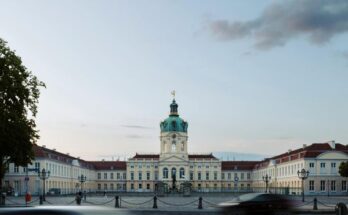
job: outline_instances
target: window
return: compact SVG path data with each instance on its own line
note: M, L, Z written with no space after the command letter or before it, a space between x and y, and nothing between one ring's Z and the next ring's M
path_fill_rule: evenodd
M320 163L320 167L323 168L325 168L325 163Z
M342 181L342 191L346 191L347 190L346 181Z
M101 179L101 173L98 173L98 179Z
M241 180L245 179L244 178L244 173L241 173Z
M185 178L185 172L184 168L180 168L180 177L181 179Z
M209 166L207 164L206 169L209 169Z
M331 181L331 191L336 191L336 181Z
M168 177L168 170L169 169L165 168L163 170L163 178L167 179Z
M172 143L172 152L175 152L176 150L176 144L174 140Z
M123 179L126 180L127 178L126 173L123 173Z
M140 183L139 182L138 187L139 190L142 189L142 184Z
M325 191L325 182L326 181L322 180L320 182L320 191Z
M214 180L217 180L217 172L214 172Z
M131 183L131 190L134 190L134 185L135 184Z
M231 173L228 173L228 178L230 181L231 177Z
M35 168L39 170L40 170L40 163L39 162L35 162Z
M331 168L336 168L336 163L331 163Z
M176 168L172 168L171 172L172 176L172 178L175 177L176 179Z
M101 190L101 184L98 184L98 190Z
M198 190L201 190L201 184L198 184Z
M201 180L201 172L198 172L198 180Z
M117 173L116 176L119 181L120 178L120 173Z
M247 173L247 179L250 179L250 173Z
M214 190L217 190L217 184L214 184Z
M309 162L309 167L312 168L314 168L314 163L312 161L310 164Z
M150 188L150 184L147 184L146 187L147 190L151 189Z
M234 173L234 179L238 178L238 174L236 173Z
M132 174L130 176L131 180L134 180L134 172L129 173Z
M193 179L194 174L191 170L190 175L190 179L191 181L195 179Z
M108 187L107 184L104 184L104 190L107 190Z
M225 178L225 173L221 173L221 179L224 180Z
M309 182L309 189L310 191L314 191L314 182L315 181L311 180Z
M209 172L206 172L206 180L209 180Z
M104 179L107 179L107 173L104 173Z
M110 189L113 190L114 190L114 184L110 184Z
M142 172L139 172L138 175L138 180L142 180Z
M15 165L14 168L14 172L17 173L19 172L19 167Z
M110 179L114 179L114 174L112 173L110 173Z
M158 172L156 170L155 175L155 180L158 180Z
M147 180L150 180L150 172L147 172L146 177Z
M142 164L140 162L138 165L138 168L142 168Z

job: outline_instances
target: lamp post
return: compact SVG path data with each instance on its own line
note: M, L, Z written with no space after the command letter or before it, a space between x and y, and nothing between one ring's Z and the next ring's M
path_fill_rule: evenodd
M78 179L81 185L81 192L83 192L83 184L86 180L87 177L82 174L80 175L82 176L78 176Z
M267 173L265 176L262 176L263 181L266 183L266 188L265 193L267 193L268 187L268 183L269 183L271 179L271 175L270 177Z
M307 171L304 169L303 168L300 172L299 169L297 172L298 176L302 181L302 200L304 203L304 180L305 180L307 179L309 175L309 171Z
M47 171L43 168L42 171L38 171L38 175L41 180L43 180L43 201L45 201L45 180L47 180L48 179L50 175L50 171L45 172Z

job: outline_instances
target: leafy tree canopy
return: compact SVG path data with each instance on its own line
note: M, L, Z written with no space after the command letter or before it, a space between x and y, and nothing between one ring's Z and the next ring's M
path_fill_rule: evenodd
M339 174L343 177L348 177L348 161L344 162L342 162L339 167Z
M22 63L21 58L7 46L7 42L0 38L0 189L7 165L12 162L16 164L16 165L25 166L34 158L32 147L39 137L38 132L36 129L35 119L37 112L37 105L40 94L39 87L45 87L45 84L37 79Z

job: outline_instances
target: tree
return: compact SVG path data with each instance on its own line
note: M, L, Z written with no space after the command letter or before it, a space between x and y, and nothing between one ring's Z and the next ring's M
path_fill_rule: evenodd
M342 162L339 167L339 174L343 177L348 177L348 161L344 162Z
M45 84L37 79L22 63L21 58L7 46L7 42L0 38L0 192L2 189L2 181L9 164L9 163L13 163L18 166L25 166L31 163L34 157L34 153L32 147L35 144L39 137L35 122L38 101L40 94L39 87L45 87Z

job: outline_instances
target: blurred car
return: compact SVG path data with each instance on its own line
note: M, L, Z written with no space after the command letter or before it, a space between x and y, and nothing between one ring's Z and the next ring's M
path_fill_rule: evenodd
M219 205L224 214L266 214L270 215L273 214L292 214L293 211L298 202L293 200L287 196L283 195L276 194L260 193L250 193L248 194L241 195L227 202L221 203Z
M61 189L57 188L53 188L49 189L49 190L47 194L50 195L60 195L61 193Z

